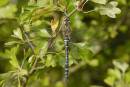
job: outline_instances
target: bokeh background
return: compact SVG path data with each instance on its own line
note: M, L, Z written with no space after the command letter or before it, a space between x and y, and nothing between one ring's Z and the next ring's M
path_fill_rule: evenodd
M113 6L117 6L119 8L113 10L112 6L105 5L112 1L112 0L107 0L106 4L103 4L104 0L98 3L94 3L98 0L92 1L94 0L89 0L83 8L84 12L80 11L75 12L70 18L72 32L71 36L70 49L70 72L68 84L68 87L130 87L130 66L129 68L130 60L130 4L130 0L113 0L117 3ZM0 87L22 87L22 83L27 80L24 77L30 69L34 61L34 55L31 51L26 41L23 37L23 32L19 29L19 25L22 23L24 27L30 38L30 40L35 46L35 50L37 54L41 49L41 56L45 52L48 41L48 39L53 35L52 28L58 28L60 27L63 15L61 11L65 4L67 3L69 12L76 8L75 6L76 0L31 0L0 0ZM64 76L64 65L65 61L64 48L63 36L60 32L55 40L52 47L49 50L45 58L41 57L38 62L36 71L30 76L26 87L65 87L63 82ZM83 13L85 12L93 10L93 9L103 7L101 6L105 6L112 11L108 12L106 10L107 15L103 15L98 11L94 11L87 13ZM116 10L120 10L118 9L122 10L120 14L116 14ZM59 6L61 10L57 11L55 5ZM31 23L29 22L31 18ZM116 18L112 17L116 16Z

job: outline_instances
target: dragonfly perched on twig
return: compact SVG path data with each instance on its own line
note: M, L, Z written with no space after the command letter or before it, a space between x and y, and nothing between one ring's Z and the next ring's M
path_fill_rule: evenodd
M65 15L64 22L64 26L66 26L62 29L64 38L65 52L65 80L67 80L69 75L69 44L71 31L70 26L70 20L66 12L64 13Z
M84 44L81 45L79 42L79 44L72 42L70 42L71 34L70 20L69 16L70 17L69 13L68 15L67 12L62 13L64 14L61 24L57 32L56 31L56 36L49 39L48 44L48 48L52 48L52 44L53 46L56 42L55 39L56 39L59 34L60 36L61 31L62 32L64 41L65 55L65 66L64 64L65 72L64 71L65 78L64 76L65 81L67 81L69 77L69 64L71 63L68 63L74 59L79 59L77 58L82 57L81 55L80 57L80 53L79 55L77 54L76 55L78 55L78 56L75 56L75 54L74 53L78 53L80 49L83 50L87 50L83 48L78 47L81 46L86 45ZM70 53L70 49L71 47L73 51L74 49L73 53L72 51ZM76 62L75 60L73 61ZM71 69L70 72L71 74ZM62 48L61 50L63 50Z
M66 59L65 64L65 78L67 81L69 74L69 45L71 32L70 23L69 14L68 16L67 12L64 12L63 22L62 22L60 27L58 31L57 33L56 31L56 36L49 39L48 46L48 48L51 48L52 46L53 43L54 45L54 39L58 36L60 32L62 32L64 39L65 55L65 61Z

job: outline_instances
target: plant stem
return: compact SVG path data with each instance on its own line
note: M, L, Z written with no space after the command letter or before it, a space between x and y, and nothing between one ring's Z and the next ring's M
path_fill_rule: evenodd
M95 8L94 10L86 11L88 12L82 12L84 13L88 13L96 11Z
M68 17L72 16L77 10L76 7L73 11L68 14Z
M33 53L34 55L35 53L35 52L33 44L32 44L30 39L29 38L28 34L27 33L24 29L23 25L20 25L20 28L23 33L23 34L25 38L25 42L26 40Z
M30 43L30 39L28 35L24 29L23 25L18 26L20 27L20 29L23 33L25 40L26 42L27 40L27 43L32 51L35 56L35 50L33 45L31 41ZM35 58L35 61L31 69L28 74L25 78L26 78L26 81L23 83L23 87L26 87L29 77L33 72L34 71L33 68L35 68L37 63L37 60L39 59ZM24 61L25 61L25 60L24 59ZM23 66L23 65L22 64L22 66Z

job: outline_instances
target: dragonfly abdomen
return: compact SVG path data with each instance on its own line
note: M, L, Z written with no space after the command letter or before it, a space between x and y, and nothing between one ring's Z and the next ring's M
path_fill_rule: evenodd
M67 80L69 76L69 37L67 36L66 35L64 40L65 48L65 60L66 58L65 65L65 79Z

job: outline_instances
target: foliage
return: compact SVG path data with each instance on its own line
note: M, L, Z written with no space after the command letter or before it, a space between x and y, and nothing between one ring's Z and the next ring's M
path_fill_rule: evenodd
M69 16L70 20L71 30L72 28L69 56L69 65L70 67L68 87L130 87L130 72L129 68L130 56L130 39L129 20L130 16L129 12L130 0L1 0L0 3L0 66L0 87L65 87L64 78L65 53L64 42L62 32L65 26L64 25L65 12Z

